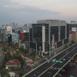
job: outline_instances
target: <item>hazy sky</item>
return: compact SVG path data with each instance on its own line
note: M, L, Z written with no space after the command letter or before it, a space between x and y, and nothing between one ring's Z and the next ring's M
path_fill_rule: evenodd
M22 23L26 23L33 22L40 19L65 19L69 20L67 19L73 20L77 20L77 0L0 0L0 25L12 22Z

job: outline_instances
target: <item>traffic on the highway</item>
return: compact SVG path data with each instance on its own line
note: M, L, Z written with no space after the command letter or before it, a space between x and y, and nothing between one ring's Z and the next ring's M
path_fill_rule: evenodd
M24 75L23 77L51 77L49 76L54 77L55 77L59 71L60 71L63 66L64 68L64 65L68 63L68 61L77 53L76 49L77 51L77 44L76 44L71 47L61 52L57 55L52 58L51 58L47 61L44 62L37 67L32 70Z

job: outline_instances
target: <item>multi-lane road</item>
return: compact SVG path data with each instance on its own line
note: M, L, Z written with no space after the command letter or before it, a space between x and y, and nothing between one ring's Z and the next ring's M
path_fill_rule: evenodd
M62 63L56 63L51 66L47 71L43 73L39 76L37 77L56 77L57 75L66 64L70 61L77 51L77 48L75 48L71 50L70 53L69 53L65 55L61 58L60 57L60 61L62 61Z
M59 53L55 56L54 57L49 59L42 63L40 65L29 72L27 73L23 76L21 77L56 77L56 76L61 70L72 58L77 52L77 44L75 45L74 45L66 50L63 51ZM61 62L53 62L54 60L59 61Z

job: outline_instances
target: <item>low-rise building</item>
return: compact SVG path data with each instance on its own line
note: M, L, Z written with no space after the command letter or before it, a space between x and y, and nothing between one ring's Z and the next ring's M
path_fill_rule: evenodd
M14 60L10 60L7 62L6 63L6 67L5 68L11 71L14 71L15 69L15 71L19 69L20 69L21 65L19 60L15 59Z

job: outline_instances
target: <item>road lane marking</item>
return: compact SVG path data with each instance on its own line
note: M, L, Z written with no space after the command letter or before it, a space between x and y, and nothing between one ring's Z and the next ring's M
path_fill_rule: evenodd
M26 77L28 75L32 72L34 71L46 63L48 62L46 61L42 63L38 66L27 73L22 76L22 77ZM73 45L63 50L57 54L50 58L50 60L51 60L65 51L69 49L75 45L77 44L73 44Z
M69 63L77 54L76 52L76 54L72 56L72 58L65 63L56 73L53 77L56 77L57 74Z
M51 68L52 70L53 67L56 63L52 65L44 71L37 77L39 77L49 70ZM60 61L62 59L69 54L73 51L76 47L75 48L71 50L71 52L69 51L70 52L64 55L64 56L59 59Z

